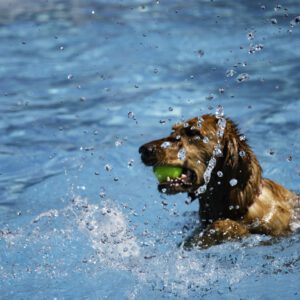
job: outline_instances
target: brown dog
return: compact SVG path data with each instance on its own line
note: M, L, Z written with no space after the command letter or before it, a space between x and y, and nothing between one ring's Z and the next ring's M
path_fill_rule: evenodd
M262 178L262 170L254 154L248 145L244 136L240 134L235 124L227 118L210 115L205 115L200 118L193 118L182 124L176 124L168 137L150 142L140 147L139 151L144 164L148 166L175 166L182 167L183 173L180 178L172 179L168 178L165 182L161 182L157 188L167 194L173 194L181 192L187 192L192 200L199 199L200 205L199 215L204 229L199 234L199 230L186 242L187 246L195 245L205 247L219 243L224 240L236 239L252 233L261 233L276 236L280 236L290 232L290 223L292 218L294 203L299 199L296 195L277 183L268 179Z

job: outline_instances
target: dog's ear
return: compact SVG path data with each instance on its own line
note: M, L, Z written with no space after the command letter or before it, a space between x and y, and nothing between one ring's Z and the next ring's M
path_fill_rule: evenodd
M238 128L232 121L228 120L226 126L223 139L224 146L223 151L223 159L220 166L222 169L223 175L229 190L229 194L228 197L231 198L231 201L238 202L239 205L246 206L250 205L253 200L253 195L259 192L261 180L261 168L257 160L255 155L251 149L243 135L240 134Z
M226 127L223 138L224 149L223 147L224 164L224 168L226 172L230 176L236 176L239 174L244 173L244 178L250 171L251 159L254 155L252 151L248 145L246 141L240 133L236 125L232 121L228 119L226 125Z

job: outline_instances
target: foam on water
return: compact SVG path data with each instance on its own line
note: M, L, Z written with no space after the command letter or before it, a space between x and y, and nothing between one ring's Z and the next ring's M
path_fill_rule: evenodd
M225 107L227 116L235 120L246 134L263 168L266 176L299 193L299 106L299 4L297 0L286 0L281 10L273 0L263 8L251 1L170 1L115 0L59 1L12 1L0 1L1 29L0 62L1 86L0 93L1 129L0 169L0 299L210 299L299 299L300 250L299 221L293 216L293 234L283 238L253 235L239 242L227 243L204 250L183 251L178 245L198 226L197 201L186 207L184 194L169 197L157 193L155 179L150 169L142 166L138 152L139 146L151 140L166 136L174 123L210 112L217 103ZM70 196L69 184L77 187ZM220 149L216 144L215 155L220 155ZM213 160L206 175L208 182ZM222 108L218 107L218 115L222 118ZM271 24L274 17L279 24ZM225 128L220 120L219 129ZM211 143L207 136L203 142Z
M298 196L298 198L294 201L291 204L293 208L293 213L292 217L291 226L292 231L298 231L300 228L300 196Z
M120 258L138 256L140 252L136 239L129 227L126 219L123 213L109 200L103 201L101 206L93 204L89 204L87 200L80 197L75 197L73 200L73 205L71 208L76 218L76 221L80 230L88 236L92 246L102 260L103 258L107 264L112 260L117 260Z

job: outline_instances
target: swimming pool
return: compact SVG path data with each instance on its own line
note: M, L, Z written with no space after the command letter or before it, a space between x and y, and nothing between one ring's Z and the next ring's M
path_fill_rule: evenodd
M60 1L1 1L0 6L0 108L1 112L0 125L0 291L2 299L177 299L300 299L300 237L297 231L288 237L276 240L264 236L254 235L240 242L227 243L204 250L184 251L177 246L197 223L197 203L185 204L186 195L165 196L158 193L152 171L142 165L138 152L139 145L168 134L173 122L214 111L218 104L223 106L226 114L237 122L247 137L264 170L264 175L300 193L300 123L298 114L300 110L300 47L299 2L288 0L280 5L275 1L198 1L78 0Z

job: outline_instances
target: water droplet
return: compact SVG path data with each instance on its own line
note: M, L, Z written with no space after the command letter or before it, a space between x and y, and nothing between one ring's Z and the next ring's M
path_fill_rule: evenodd
M218 177L223 177L223 172L222 171L218 171L217 174Z
M214 99L215 97L215 95L213 94L209 94L208 97L207 95L205 99L210 101Z
M92 9L91 14L94 15L95 13L94 9L93 11Z
M230 70L227 70L225 74L227 78L228 77L233 77L236 73L236 71L232 69L228 69Z
M255 32L251 31L253 32L248 32L247 35L247 39L249 40L253 40L255 36Z
M226 126L226 119L222 117L222 119L221 117L218 121L218 126L217 135L220 140L223 137Z
M292 159L293 159L291 155L290 154L287 158L287 161L292 161Z
M113 169L111 165L110 164L106 164L104 167L105 170L109 172Z
M209 141L209 138L208 137L204 137L203 140L203 141L206 145Z
M130 111L129 113L128 111L128 118L130 119L134 119L135 118L134 113Z
M224 116L224 110L222 105L218 105L216 109L216 113L215 114L217 119L218 119Z
M204 181L206 184L209 183L210 179L210 173L209 175L206 171L203 176L204 180Z
M246 156L246 155L245 151L240 151L239 154L241 158L242 156L242 158Z
M281 10L282 6L279 4L274 7L274 11L276 11Z
M200 186L197 191L197 192L201 194L205 192L207 188L207 186L205 185L201 186Z
M116 140L115 142L115 146L118 147L122 146L124 142L123 140Z
M223 152L222 151L221 146L220 144L216 144L214 147L213 155L215 155L217 157L221 157L223 156Z
M230 180L229 183L231 186L236 186L238 182L237 179L234 178Z
M198 56L200 57L204 56L204 51L200 49L197 51Z
M225 91L225 89L223 88L219 88L218 90L220 94L223 94Z
M189 205L190 204L192 203L192 199L193 198L189 197L185 200L185 204Z
M231 204L229 207L229 210L233 210L234 208L233 204L232 206Z
M164 125L166 122L165 120L160 120L159 123Z
M105 198L106 195L104 191L103 191L99 192L100 199L101 198Z
M188 123L184 123L183 126L185 128L189 127L189 124Z
M264 45L262 44L258 44L253 47L255 47L255 51L261 51L264 47Z
M128 166L129 168L133 167L134 161L135 160L131 159L128 161Z
M173 107L169 107L168 111L169 109L169 111L173 111Z
M176 140L180 140L181 138L180 134L179 136L178 134L176 137Z
M275 154L274 150L270 149L269 152L270 155L274 155Z
M252 46L250 47L248 52L249 54L253 54L262 50L264 47L262 44L258 44L254 46Z
M178 152L177 156L179 160L185 160L186 156L186 150L183 148L181 148Z
M167 189L166 188L162 188L162 193L166 193Z
M239 74L236 78L236 81L239 83L241 83L249 80L250 78L249 74L245 73L243 73Z
M270 20L272 24L277 24L278 22L276 18L273 18Z
M246 136L244 135L240 135L239 139L241 140L239 141L245 141L246 140Z
M116 182L120 179L118 177L114 177L114 181Z
M160 146L161 148L166 149L170 147L171 145L171 143L167 141L163 142Z
M72 74L68 74L67 79L69 80L73 79L73 75Z
M291 26L299 25L300 23L300 16L298 16L294 18L290 23Z
M79 190L86 190L86 187L84 186L77 186L76 188Z

